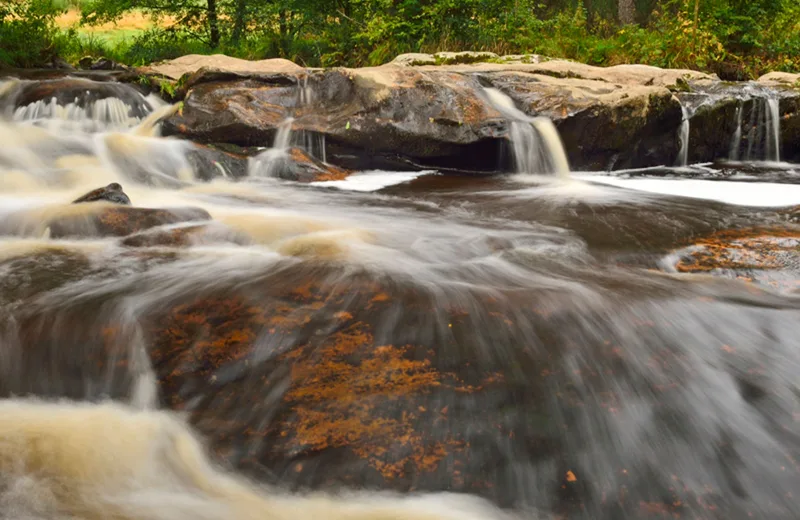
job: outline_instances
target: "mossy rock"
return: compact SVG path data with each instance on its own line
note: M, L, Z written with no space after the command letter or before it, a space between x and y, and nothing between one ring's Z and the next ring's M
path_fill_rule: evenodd
M464 52L439 52L434 55L436 65L452 65L477 63L500 60L500 58L496 53L490 52L462 51Z
M676 83L667 87L670 91L675 92L692 92L692 87L686 79L682 78L677 78Z

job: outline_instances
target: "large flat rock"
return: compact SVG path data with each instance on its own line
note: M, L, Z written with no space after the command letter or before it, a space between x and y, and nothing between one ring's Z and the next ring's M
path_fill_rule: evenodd
M156 66L161 74L185 72L180 83L186 97L181 111L166 121L165 132L205 143L231 143L244 146L272 146L279 126L291 118L291 131L326 137L329 162L351 168L389 167L411 163L421 167L442 167L479 172L511 171L509 120L488 100L484 88L495 87L513 99L517 107L528 115L549 117L556 125L573 169L606 170L676 164L679 152L682 105L691 104L690 95L701 98L691 135L697 161L727 158L737 119L736 97L753 98L750 86L725 84L715 76L688 70L667 70L645 65L625 65L603 68L561 60L496 58L490 62L430 66L426 55L411 55L383 66L354 69L303 69L287 62L244 62L216 56L204 61L197 57L186 57ZM797 97L784 74L752 84L761 89L781 88L782 146L791 157L800 151L793 138L797 132ZM751 114L757 105L745 100L744 112Z
M181 57L145 67L141 69L148 73L160 75L175 80L179 79L186 74L192 74L203 68L248 73L290 73L302 70L300 66L288 60L279 58L253 61L245 60L220 54L206 56L202 55L186 55Z

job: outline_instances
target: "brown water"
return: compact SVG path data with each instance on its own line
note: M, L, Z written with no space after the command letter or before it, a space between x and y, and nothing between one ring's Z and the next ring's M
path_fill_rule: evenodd
M800 299L789 290L704 275L675 274L670 254L717 230L754 226L788 226L778 210L757 199L778 191L790 198L796 185L793 165L733 165L727 182L717 181L706 167L649 172L643 182L668 181L663 175L713 182L720 199L747 183L751 206L659 194L667 185L630 189L602 184L585 175L466 178L373 171L342 184L299 185L255 174L237 182L222 177L203 183L186 157L188 143L159 137L152 110L170 111L142 98L144 113L103 108L102 117L73 109L9 113L0 126L0 386L0 519L201 519L318 517L331 519L554 518L798 518L800 419ZM203 208L213 219L190 246L128 247L115 237L85 237L93 218L107 209L105 203L69 205L79 195L110 182L120 182L136 207ZM765 185L749 181L753 168L768 172Z

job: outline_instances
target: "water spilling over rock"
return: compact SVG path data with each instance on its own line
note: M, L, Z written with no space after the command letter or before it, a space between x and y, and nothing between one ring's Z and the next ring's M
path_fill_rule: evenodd
M686 107L682 106L682 120L679 135L680 146L677 163L678 166L686 166L688 161L689 140L690 130L690 114Z
M786 104L794 106L795 100L790 94L756 84L748 83L741 86L724 85L698 89L690 93L681 94L684 111L684 121L680 133L681 146L676 164L681 165L723 159L735 161L754 162L762 161L780 162L782 148L780 103L783 98ZM684 134L689 145L684 146ZM693 126L689 127L690 119Z
M42 81L20 80L7 80L0 90L0 109L16 121L55 125L67 128L77 128L88 131L101 130L124 129L135 125L155 107L156 101L147 98L132 87L114 82L99 82L77 78L66 78Z
M732 146L731 160L740 157L743 161L763 160L776 162L780 161L780 131L779 100L771 97L755 98L747 122L743 121L741 108L737 109L737 126L734 136L737 142Z
M543 117L531 118L516 108L512 99L496 89L488 88L486 94L495 107L511 119L510 138L517 172L530 174L545 173L553 173L564 178L569 175L569 165L560 139L557 131L550 120Z

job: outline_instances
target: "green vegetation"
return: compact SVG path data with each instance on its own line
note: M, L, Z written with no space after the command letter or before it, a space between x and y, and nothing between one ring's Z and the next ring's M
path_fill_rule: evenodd
M308 66L358 66L384 63L400 53L472 50L509 54L534 53L599 65L634 63L707 70L728 78L746 79L770 70L800 71L800 2L794 0L565 0L4 0L0 7L0 65L33 66L60 56L74 62L86 55L104 56L133 66L190 53L221 53L252 59L283 57ZM78 25L68 28L56 24L70 8Z

